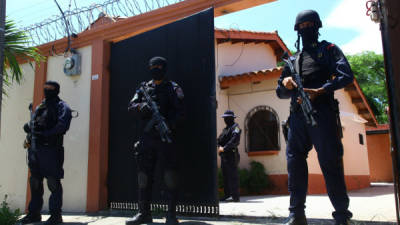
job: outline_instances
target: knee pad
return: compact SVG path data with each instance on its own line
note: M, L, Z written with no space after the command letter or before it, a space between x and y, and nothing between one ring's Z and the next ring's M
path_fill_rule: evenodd
M140 189L146 188L147 186L148 181L148 177L147 174L146 174L143 172L138 172L138 185Z
M51 192L52 192L56 191L60 189L61 185L60 179L56 179L56 178L49 177L47 180L48 187Z
M176 172L174 171L166 171L164 175L164 179L166 186L170 189L176 189L176 188L178 184L178 176Z
M42 181L40 179L33 176L31 176L30 179L30 184L32 189L35 190L39 189Z

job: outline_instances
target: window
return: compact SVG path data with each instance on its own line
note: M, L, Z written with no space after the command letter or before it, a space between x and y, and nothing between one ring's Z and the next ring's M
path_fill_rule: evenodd
M364 145L364 139L362 134L360 132L359 135L359 141L360 145Z
M250 111L247 115L245 123L246 145L246 151L250 153L251 152L256 152L275 151L280 150L279 135L279 120L276 112L271 108L267 106L257 106Z

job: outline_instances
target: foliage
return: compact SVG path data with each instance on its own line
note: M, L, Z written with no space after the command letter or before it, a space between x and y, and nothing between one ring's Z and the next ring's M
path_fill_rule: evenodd
M239 169L239 186L242 190L242 192L246 193L248 192L248 188L250 175L249 170L245 169Z
M7 196L6 194L2 203L1 202L0 215L0 224L3 225L12 225L16 223L18 219L21 214L19 209L17 209L13 211L10 208L8 203L7 202Z
M387 123L388 119L384 109L388 106L387 90L386 87L386 81L383 55L374 53L374 52L367 51L359 54L347 56L347 58L352 68L354 74L365 96L379 123Z
M7 19L5 26L5 35L4 58L4 64L5 64L3 72L4 76L4 84L9 87L13 81L16 81L19 85L23 78L22 71L18 62L18 59L27 60L33 68L32 60L37 63L43 60L43 57L37 52L37 48L32 47L28 47L29 39L27 35L24 31L18 29L13 21Z
M255 161L250 162L250 168L247 188L249 193L257 194L261 194L261 192L265 190L270 186L270 182L266 173L265 174L265 169L263 164Z
M265 168L263 164L255 161L251 161L250 164L250 169L239 169L238 174L239 172L239 185L242 194L260 194L272 186L265 171ZM223 188L223 178L221 169L218 169L218 188L221 189ZM223 193L219 192L220 197L223 196Z
M221 168L218 168L217 174L218 188L222 188L224 187L223 178L222 172Z
M281 67L285 66L285 64L283 60L282 61L280 57L282 56L279 56L279 59L277 63L277 67ZM295 55L296 53L297 52L293 50L289 50L291 55Z

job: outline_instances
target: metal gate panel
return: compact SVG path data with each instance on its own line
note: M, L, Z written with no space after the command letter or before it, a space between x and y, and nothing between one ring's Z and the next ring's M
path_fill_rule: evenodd
M111 50L110 105L110 137L108 188L108 200L111 208L126 209L137 209L137 178L136 163L131 150L134 142L138 139L141 132L140 122L127 111L127 106L140 82L151 79L148 69L148 60L155 55L166 57L168 61L168 68L167 77L177 82L183 89L185 96L186 122L182 129L178 131L178 164L180 180L178 212L201 215L218 215L218 199L216 179L216 114L215 81L214 28L214 16L213 9L209 9L181 20L130 38L112 45ZM158 210L165 210L162 173L159 166L157 166L153 192L153 200L152 208Z

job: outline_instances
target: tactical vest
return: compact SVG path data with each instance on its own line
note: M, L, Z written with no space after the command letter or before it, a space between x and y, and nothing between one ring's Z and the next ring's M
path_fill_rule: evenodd
M63 134L52 135L46 137L40 134L42 132L51 129L56 125L58 121L57 102L49 106L47 104L43 103L39 105L34 114L31 122L32 136L32 141L35 142L33 146L38 147L59 147L63 145ZM39 135L35 135L38 133Z
M294 65L295 69L300 75L302 79L304 88L319 88L323 86L327 81L332 79L331 62L331 55L329 52L329 47L332 44L326 41L321 41L323 42L318 43L318 47L312 51L303 50L297 53ZM317 97L313 103L316 104L328 100L333 100L333 93L328 93Z
M296 71L299 73L302 78L303 82L303 86L306 88L317 88L322 86L326 81L331 79L332 75L330 69L330 59L329 61L330 56L328 50L330 43L325 41L321 41L316 49L310 51L304 50L296 54L295 67Z

